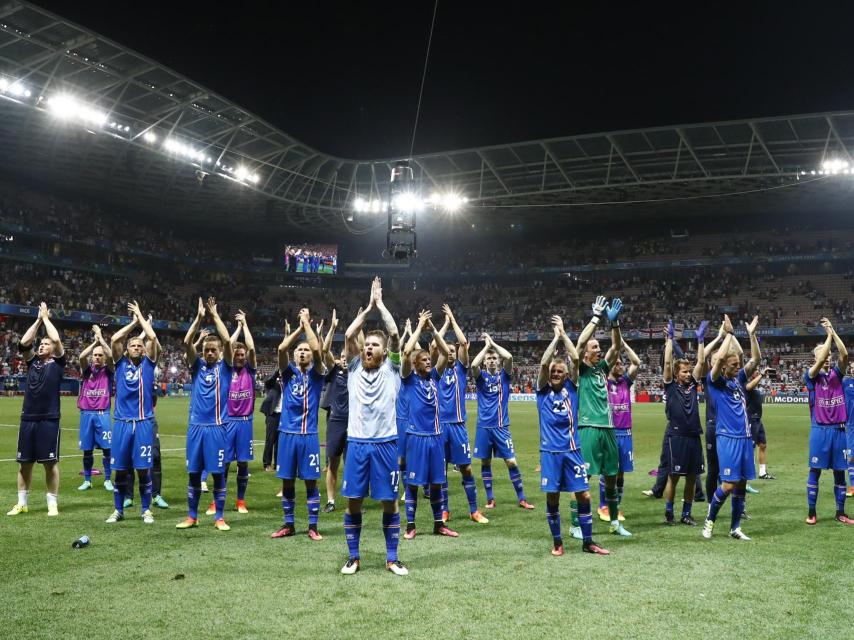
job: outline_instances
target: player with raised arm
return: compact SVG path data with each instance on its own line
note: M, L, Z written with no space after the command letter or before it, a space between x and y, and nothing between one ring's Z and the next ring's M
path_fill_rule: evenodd
M36 320L22 336L19 344L23 358L27 365L27 378L19 430L16 460L19 464L17 479L17 502L6 515L13 516L28 512L28 497L32 480L33 465L37 462L43 465L45 471L47 516L59 516L57 501L60 477L58 466L60 442L60 388L66 363L65 352L58 332L51 321L46 303L41 302ZM34 341L41 326L45 328L45 334L34 351Z
M640 366L640 359L631 347L624 342L623 347L629 361L628 370L624 365L622 359L618 356L607 378L609 405L615 432L619 459L616 483L618 504L618 520L625 521L620 506L624 490L624 474L634 470L633 463L632 414L630 389L636 379ZM599 500L598 515L601 520L611 522L607 506L604 476L599 475Z
M99 325L93 325L92 329L94 337L94 341L79 354L79 366L81 373L81 384L77 404L80 411L79 438L78 444L83 456L83 469L84 481L77 489L82 491L90 489L92 485L91 480L94 463L94 448L101 449L104 469L104 488L108 491L115 490L111 481L110 453L111 441L111 419L110 412L114 367L109 346L104 339Z
M185 358L190 368L192 383L186 444L186 460L188 476L188 517L175 526L179 529L188 529L198 526L198 508L201 491L201 473L206 470L213 478L215 511L214 527L220 531L229 531L230 527L223 518L226 498L225 470L228 448L226 430L229 388L231 382L233 353L227 329L218 313L215 299L211 297L207 302L207 311L217 330L216 335L207 335L202 344L202 357L198 356L194 343L194 337L205 316L206 307L202 299L198 299L197 313L184 338Z
M406 448L407 474L406 514L407 518L406 539L413 539L416 535L415 521L419 487L429 487L434 526L433 534L458 538L458 533L446 526L443 519L441 486L445 479L444 441L440 416L437 383L444 373L448 362L448 346L431 321L431 312L422 310L419 315L418 323L403 350L401 365L402 386L400 392L408 395L409 415L409 424ZM414 349L422 332L428 326L432 331L436 342L438 356L434 373L430 354L426 349Z
M565 331L562 319L558 316L552 316L554 337L542 356L537 383L537 402L540 431L541 490L547 494L547 520L553 539L552 556L564 555L559 505L561 492L569 492L574 494L583 542L582 549L586 552L608 556L609 551L599 546L592 538L592 509L585 463L581 453L577 430L578 398L576 382L578 369L578 353ZM559 342L564 344L568 360L554 356Z
M154 520L150 507L152 496L152 477L151 473L154 441L152 420L154 415L154 378L156 365L160 352L160 344L150 323L143 315L137 303L133 302L127 306L132 321L112 335L111 340L112 358L115 364L115 405L112 432L111 465L114 472L114 511L106 520L110 525L123 520L125 499L128 495L128 476L135 469L138 477L142 519L145 524L152 524ZM130 337L125 345L125 338L138 326L144 331L147 340L137 337Z
M846 427L846 448L848 452L848 467L849 485L846 497L854 497L854 361L849 361L849 372L843 379L843 389L845 401L847 418Z
M827 334L825 342L814 350L815 362L803 376L808 390L811 421L809 444L809 474L807 484L808 514L806 522L809 526L817 523L816 507L820 476L823 469L833 469L836 506L835 520L846 525L854 524L854 519L849 518L845 512L846 489L845 474L847 466L847 446L845 428L846 418L845 394L842 383L843 373L848 367L848 353L844 343L835 331L827 317L820 321ZM838 352L837 366L831 366L830 355L834 343Z
M683 501L680 522L685 525L697 526L691 512L695 494L696 478L703 470L702 430L699 411L698 387L706 372L704 337L708 322L703 321L697 331L697 360L693 368L686 358L673 359L674 332L672 320L668 323L663 370L663 378L665 394L665 412L667 423L665 434L669 465L667 482L664 490L665 506L665 525L676 525L674 514L674 498L679 479L684 476Z
M318 417L320 400L326 372L320 342L311 325L309 310L305 307L299 311L299 323L296 330L285 336L278 348L278 361L283 390L283 397L277 460L277 477L282 480L282 505L284 516L284 524L270 536L276 538L295 536L295 482L298 477L305 481L308 518L308 535L311 540L318 541L323 539L317 528L320 506L320 495L317 482L320 477L320 447L318 431ZM293 355L296 364L289 362L289 350L295 344ZM304 333L304 339L299 339Z
M409 427L409 413L408 394L402 391L397 394L395 406L397 434L398 462L400 473L400 483L402 486L402 493L401 500L405 500L406 496L406 476L407 472L406 457L407 431ZM405 323L404 330L400 338L400 344L405 345L412 334L412 327L410 319L407 318ZM420 344L416 348L421 349Z
M362 507L365 496L381 501L383 507L382 524L386 547L386 569L396 575L408 575L408 570L398 558L400 519L398 507L398 489L400 474L397 458L396 398L401 387L399 334L394 319L383 303L380 278L374 278L368 307L357 316L345 332L345 345L348 367L349 418L348 423L348 459L345 465L341 494L349 500L344 516L344 531L350 557L341 570L341 574L355 574L360 568L360 541L362 526ZM375 309L379 312L387 332L375 330L367 333L361 346L359 339L366 317Z
M762 421L763 405L764 400L762 391L758 388L763 377L769 374L771 370L767 368L761 370L757 369L746 385L746 405L750 422L753 442L758 451L759 470L758 475L759 479L768 480L775 480L774 476L768 473L766 464L767 438L764 425Z
M249 512L245 500L249 477L249 462L254 459L253 440L253 424L255 401L255 381L257 366L257 360L254 339L248 326L245 313L240 309L235 317L237 327L229 339L232 353L232 371L227 403L228 419L225 432L228 446L227 461L225 467L225 482L226 486L232 460L237 464L236 484L237 488L236 507L238 512L244 514ZM237 341L242 331L243 341Z
M326 378L327 387L326 396L329 407L326 431L326 479L327 500L322 512L329 513L335 510L335 500L340 464L347 448L347 423L349 415L348 374L346 359L346 353L342 351L336 359L332 353L332 343L338 323L337 312L333 309L329 330L323 341L323 357L327 369Z
M492 460L494 454L504 460L517 497L519 507L528 510L534 509L534 505L528 503L524 491L521 473L515 457L515 451L510 431L509 404L511 374L513 370L513 358L510 352L495 343L489 334L485 333L481 335L485 345L471 363L471 373L475 380L477 391L478 418L476 430L474 454L481 462L481 475L486 493L486 508L491 509L496 506L493 489Z
M448 304L443 304L445 321L438 333L443 337L450 325L457 341L448 345L447 365L443 375L438 375L438 370L435 366L432 373L438 389L439 409L445 452L446 481L442 484L442 498L443 520L449 520L447 469L448 463L458 466L462 479L462 484L469 506L469 518L476 523L487 524L489 520L478 510L476 485L472 470L471 448L466 424L467 420L465 393L469 362L468 341L452 312ZM437 344L435 340L431 344L431 357L434 362L438 362Z
M580 357L578 385L579 407L579 434L583 455L589 475L604 475L606 498L611 523L609 530L613 535L632 536L619 522L619 504L617 495L616 480L619 469L619 455L608 398L607 375L615 363L623 343L618 320L622 307L621 299L615 298L609 306L604 296L598 296L592 306L593 316L578 338L577 349ZM611 325L612 345L604 359L598 340L593 336L603 315L607 315Z
M713 399L716 409L716 446L721 484L709 498L709 507L702 533L704 538L711 539L718 512L728 496L733 494L730 536L737 540L751 540L742 531L740 525L744 509L747 482L755 477L755 472L750 425L746 407L745 388L748 379L760 362L761 354L756 333L759 318L755 316L749 324L745 323L751 346L751 357L740 370L740 355L733 345L735 338L731 321L725 315L724 328L726 335L718 351L713 358L711 370L706 377L706 389Z

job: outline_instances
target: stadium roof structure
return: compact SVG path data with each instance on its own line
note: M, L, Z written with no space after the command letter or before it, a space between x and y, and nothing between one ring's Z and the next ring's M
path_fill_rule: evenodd
M139 53L27 2L14 0L0 5L0 114L0 166L7 173L93 196L105 202L182 219L186 222L261 228L273 224L360 228L378 224L383 216L364 214L347 223L354 198L383 199L394 159L364 160L340 158L315 149L226 98ZM451 191L468 197L470 210L489 217L507 213L543 217L589 210L639 214L647 213L708 214L720 209L725 196L729 208L745 213L761 210L841 208L850 200L854 175L823 175L821 164L831 158L854 167L854 111L697 124L580 135L415 155L410 161L423 192ZM85 122L59 121L51 113L51 99L68 96L99 114Z

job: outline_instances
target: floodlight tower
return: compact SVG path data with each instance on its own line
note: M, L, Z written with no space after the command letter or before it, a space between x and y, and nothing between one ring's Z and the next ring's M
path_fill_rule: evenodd
M387 254L397 260L402 260L417 254L416 223L417 210L423 206L421 198L416 194L413 173L408 161L397 161L392 169L389 187L388 212Z

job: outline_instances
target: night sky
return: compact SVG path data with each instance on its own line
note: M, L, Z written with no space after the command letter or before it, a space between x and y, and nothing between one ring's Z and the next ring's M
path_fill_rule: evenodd
M850 30L854 20L854 3L749 2L712 4L637 3L633 8L605 2L593 7L566 2L493 3L439 0L415 153L619 129L854 108L854 50ZM356 158L408 156L433 1L407 2L138 2L50 0L36 3L140 52L196 80L321 151Z

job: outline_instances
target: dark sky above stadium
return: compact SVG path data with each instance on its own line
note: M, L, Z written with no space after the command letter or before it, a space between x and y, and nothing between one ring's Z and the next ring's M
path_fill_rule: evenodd
M854 50L849 33L854 20L854 3L738 2L715 5L643 3L632 6L609 3L528 2L514 3L439 0L415 153L617 129L854 108ZM36 0L39 4L138 51L190 77L324 152L358 158L408 156L433 5L432 0L401 2L263 2L221 3Z

